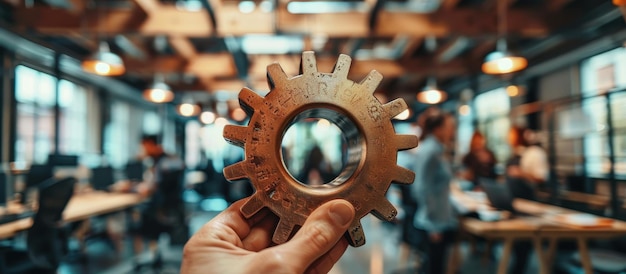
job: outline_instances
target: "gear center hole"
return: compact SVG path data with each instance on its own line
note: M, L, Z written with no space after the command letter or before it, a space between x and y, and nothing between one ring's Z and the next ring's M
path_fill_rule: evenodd
M361 159L362 148L361 143L361 134L354 122L346 116L334 110L325 108L315 108L303 111L291 120L283 135L281 142L281 154L283 163L290 176L304 186L315 188L325 188L338 186L344 183L355 171Z

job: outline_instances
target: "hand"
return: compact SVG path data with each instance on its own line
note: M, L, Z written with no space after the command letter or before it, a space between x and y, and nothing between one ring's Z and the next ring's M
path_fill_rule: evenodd
M181 270L182 274L204 273L327 273L344 253L348 245L347 241L343 236L355 217L355 211L352 205L344 200L335 200L327 202L313 212L292 239L282 245L272 246L271 238L277 221L277 217L267 211L261 211L248 220L243 217L239 209L246 200L242 200L235 203L206 224L189 240L184 249Z
M436 243L440 242L442 239L442 234L440 233L429 233L429 237L431 242Z

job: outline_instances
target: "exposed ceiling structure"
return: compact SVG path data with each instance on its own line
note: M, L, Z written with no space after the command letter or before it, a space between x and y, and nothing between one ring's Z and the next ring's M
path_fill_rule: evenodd
M499 36L496 9L497 1L507 1L507 38L510 48L527 57L531 65L610 33L625 29L626 24L619 9L608 1L586 0L392 0L302 1L276 0L269 1L195 0L180 1L168 0L0 0L3 10L1 26L20 34L53 46L78 59L84 58L97 49L99 40L108 41L113 51L123 57L127 70L119 79L141 90L151 82L155 73L161 73L177 93L201 92L212 94L222 90L236 94L244 85L260 92L266 91L266 65L278 61L288 75L297 75L301 51L315 50L319 70L330 72L339 54L344 53L353 57L349 78L358 81L373 69L380 71L385 79L379 90L388 97L403 97L412 101L429 76L435 76L441 86L479 75L484 56L494 50Z

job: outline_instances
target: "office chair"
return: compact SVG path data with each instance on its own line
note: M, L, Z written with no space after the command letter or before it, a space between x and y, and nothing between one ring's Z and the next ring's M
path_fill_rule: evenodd
M74 186L76 179L72 177L61 179L52 178L40 184L39 197L39 208L34 218L32 227L27 231L27 251L13 251L5 253L5 260L8 266L2 273L55 273L63 257L68 252L67 245L67 236L59 225L62 218L62 214L69 201L74 191Z

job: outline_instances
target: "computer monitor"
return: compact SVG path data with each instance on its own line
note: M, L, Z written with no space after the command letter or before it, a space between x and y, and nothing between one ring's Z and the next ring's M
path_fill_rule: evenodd
M42 165L34 164L30 166L30 167L28 172L26 176L26 188L36 187L43 182L53 177L53 168L49 165Z
M57 167L74 167L78 166L78 156L76 155L69 155L53 154L49 154L48 159L48 163L50 166Z
M110 186L114 183L114 171L112 167L108 166L106 167L99 167L91 169L91 183L93 188L97 190L108 191Z
M143 177L144 169L143 163L139 161L128 162L127 164L124 171L126 178L127 179L131 181L143 181Z

